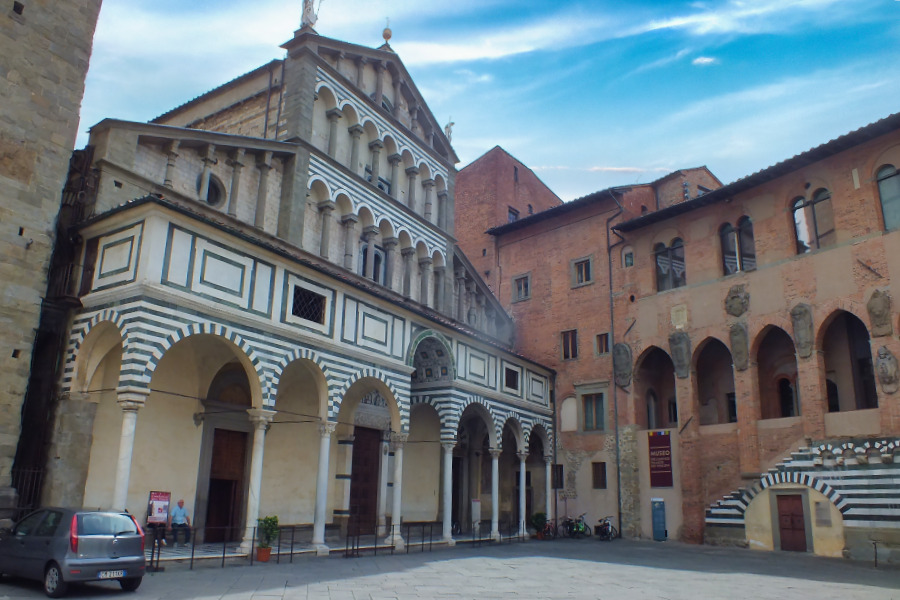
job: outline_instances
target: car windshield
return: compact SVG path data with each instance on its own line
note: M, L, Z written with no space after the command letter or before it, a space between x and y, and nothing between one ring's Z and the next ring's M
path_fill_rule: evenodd
M136 525L129 515L110 513L89 513L78 515L78 535L115 535L132 534L137 533Z

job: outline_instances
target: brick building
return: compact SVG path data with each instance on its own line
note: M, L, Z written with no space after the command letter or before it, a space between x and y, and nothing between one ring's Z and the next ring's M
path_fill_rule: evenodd
M44 300L52 248L56 239L55 223L70 156L74 146L92 41L101 0L61 3L50 0L26 0L8 3L0 18L0 107L0 243L3 247L0 262L0 347L4 348L0 364L3 383L0 400L0 518L8 518L16 503L14 487L27 493L38 485L48 424L46 415L55 379L55 363L35 371L36 378L29 384L35 339L58 336L65 320L65 311L51 299ZM42 306L46 316L41 320Z

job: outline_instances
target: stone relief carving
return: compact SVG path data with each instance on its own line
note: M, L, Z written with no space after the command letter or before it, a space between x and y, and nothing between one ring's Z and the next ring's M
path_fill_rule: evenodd
M689 335L685 332L675 332L669 336L669 343L676 376L683 379L688 377L690 367L691 347Z
M878 378L885 393L892 394L896 392L900 386L900 369L898 369L898 362L896 358L887 347L883 346L878 349L878 357L876 363L876 367Z
M893 333L891 319L891 297L887 292L880 290L875 290L867 304L867 309L871 323L871 333L872 337L878 337L891 335Z
M749 365L749 341L747 329L745 323L734 323L730 328L730 333L731 349L734 367L738 371L743 371L747 369Z
M633 372L633 360L632 351L629 345L621 342L615 344L613 350L614 381L617 386L624 387L630 385Z
M727 313L735 317L739 317L745 313L748 309L750 296L742 283L731 287L725 300L725 309Z
M809 305L805 304L798 304L790 311L794 334L794 339L798 355L802 358L807 358L812 354L813 348L813 322L811 309Z

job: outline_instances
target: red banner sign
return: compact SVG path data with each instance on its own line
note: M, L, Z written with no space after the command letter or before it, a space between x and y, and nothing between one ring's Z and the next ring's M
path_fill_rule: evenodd
M651 487L673 487L673 481L672 463L670 435L667 431L665 432L648 432L648 439L649 453L650 483Z
M168 515L171 498L171 492L155 491L151 491L148 505L147 524L166 524L168 520Z

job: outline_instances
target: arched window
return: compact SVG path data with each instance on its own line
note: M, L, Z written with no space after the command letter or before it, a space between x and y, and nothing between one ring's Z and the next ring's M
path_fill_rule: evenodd
M798 255L835 244L836 238L833 210L830 191L823 189L818 189L809 200L801 196L795 199L792 204L792 209L795 226L795 231Z
M373 280L377 283L385 284L385 253L383 249L374 245ZM369 255L370 244L364 244L360 253L359 264L359 274L365 276Z
M900 227L900 174L893 165L887 165L879 169L876 176L881 203L885 227L888 230Z
M676 237L668 248L660 242L654 246L655 263L657 284L657 291L663 291L686 285L686 267L683 241Z
M755 248L752 223L749 217L744 216L739 220L737 228L727 223L722 226L719 233L722 247L723 271L726 276L740 271L748 271L756 269Z

